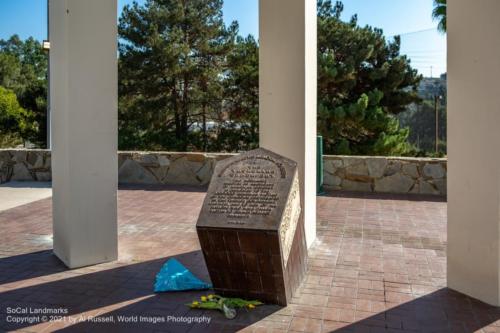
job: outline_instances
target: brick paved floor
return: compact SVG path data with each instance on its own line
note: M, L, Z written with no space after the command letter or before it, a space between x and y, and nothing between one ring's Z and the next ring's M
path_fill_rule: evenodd
M310 252L309 271L292 304L285 308L267 305L250 312L241 312L236 320L227 321L219 313L188 309L184 304L206 293L192 292L157 295L151 292L155 275L166 259L176 257L200 277L208 279L195 231L195 223L204 195L203 191L190 188L127 188L119 191L119 237L120 257L118 261L69 271L51 254L51 200L47 199L5 211L0 213L0 331L16 330L31 332L55 331L70 332L207 332L287 332L500 332L500 310L446 289L446 203L427 198L344 194L318 197L318 237ZM79 322L90 316L102 320L112 317L116 320L123 315L161 316L168 320L168 316L207 316L211 318L210 324L164 323L154 324L142 323L116 324ZM64 322L7 322L9 309L63 308L68 311ZM38 316L31 314L13 314L17 318L27 320Z

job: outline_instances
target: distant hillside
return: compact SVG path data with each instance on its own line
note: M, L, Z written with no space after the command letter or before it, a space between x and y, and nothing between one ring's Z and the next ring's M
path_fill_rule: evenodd
M430 100L434 98L434 96L446 96L447 78L447 74L443 74L438 78L426 78L422 79L421 83L418 89L419 95L422 99L426 100Z
M439 155L446 155L446 105L447 83L447 75L443 74L438 78L424 78L421 82L418 91L419 95L422 99L421 103L410 105L407 111L398 115L401 126L410 128L410 133L408 141L417 147L420 151L420 155L435 156L435 144L436 132L435 128L436 124L435 101L436 96L438 97L437 102L437 106L439 114Z

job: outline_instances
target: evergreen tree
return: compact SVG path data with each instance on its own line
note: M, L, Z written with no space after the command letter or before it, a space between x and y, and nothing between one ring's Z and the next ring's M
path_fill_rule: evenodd
M370 27L359 27L355 16L348 22L343 22L340 18L344 7L340 1L335 4L328 0L318 0L318 129L325 139L325 152L337 154L381 155L407 155L413 153L413 147L407 143L408 129L400 128L396 115L404 110L409 104L419 101L416 89L421 78L411 66L406 56L400 55L400 38L396 36L392 42L385 41L382 30Z
M222 88L223 74L226 67L225 60L232 47L237 31L237 24L225 27L222 15L222 0L147 0L143 7L135 3L124 8L119 24L119 34L121 41L119 46L120 58L119 67L120 83L119 138L120 148L195 150L208 150L208 136L207 121L218 116L222 103Z
M246 38L238 37L237 42L233 50L228 57L228 70L226 74L224 99L225 99L224 107L225 125L220 130L217 138L215 150L220 151L244 151L258 148L259 136L258 130L259 118L259 51L257 41L250 35Z
M144 6L134 4L125 8L120 19L120 61L119 140L121 149L160 149L222 151L238 151L252 149L258 145L258 43L252 36L236 39L237 25L225 26L222 19L222 0L147 0ZM368 27L358 27L356 15L348 22L341 21L342 3L320 0L318 7L318 129L325 139L326 152L340 154L408 155L414 153L413 147L407 143L408 129L401 129L396 116L410 104L419 101L416 91L420 78L406 57L399 54L401 40L397 37L391 42L386 41L381 30Z

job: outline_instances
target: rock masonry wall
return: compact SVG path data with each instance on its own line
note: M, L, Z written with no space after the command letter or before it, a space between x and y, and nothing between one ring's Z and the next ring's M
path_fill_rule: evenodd
M335 190L370 192L428 194L446 196L447 159L376 157L334 156L326 154L323 158L324 164L324 184L326 189ZM182 153L160 152L125 152L118 152L119 182L123 184L161 184L194 185L204 186L209 183L216 163L220 160L233 156L233 154L214 153ZM0 183L11 181L51 181L51 152L47 150L24 150L2 149L0 153Z

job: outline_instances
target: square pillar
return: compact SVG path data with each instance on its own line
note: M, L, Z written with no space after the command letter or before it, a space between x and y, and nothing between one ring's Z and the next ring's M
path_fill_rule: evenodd
M500 21L497 16L500 11L500 0L485 0L478 2L467 0L448 1L448 175L448 232L447 275L449 287L490 304L500 306L500 157L499 149L500 139L499 125L500 121L500 44L497 39L500 32Z
M296 161L299 167L300 189L307 246L311 245L316 237L316 149L317 59L317 23L316 0L259 0L259 11L260 46L259 55L259 118L260 146Z
M70 268L85 266L117 259L117 99L117 0L50 0L49 6L51 47L50 54L50 81L52 156L54 253Z

